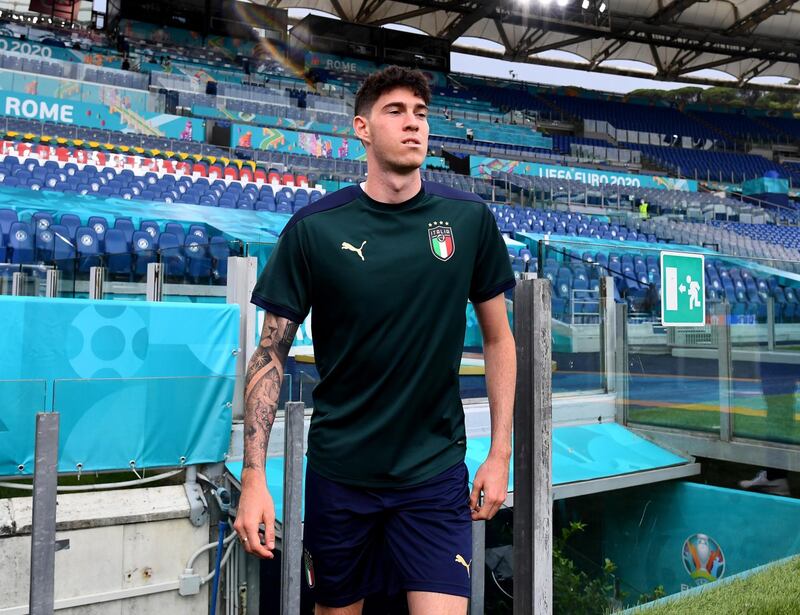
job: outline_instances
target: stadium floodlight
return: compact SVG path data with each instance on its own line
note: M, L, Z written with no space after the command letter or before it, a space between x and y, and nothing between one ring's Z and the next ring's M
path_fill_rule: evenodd
M601 14L605 12L607 8L607 6L605 2L601 2L598 9L599 13L601 13Z

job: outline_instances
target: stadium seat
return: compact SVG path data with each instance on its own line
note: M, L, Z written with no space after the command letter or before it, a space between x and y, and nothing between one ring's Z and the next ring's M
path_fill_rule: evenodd
M133 272L136 277L140 279L146 276L148 264L153 262L157 262L158 258L156 247L157 246L156 239L151 236L149 232L145 231L135 231L132 236L132 250L134 259Z
M128 243L122 230L114 228L110 228L105 233L105 242L106 266L110 275L122 276L130 278L133 257L128 247Z
M35 262L34 236L28 223L22 222L14 222L10 227L9 232L8 247L10 251L10 262L13 264L30 264Z
M79 227L76 231L75 243L78 257L78 271L84 273L89 272L90 268L101 265L101 249L97 235L92 227Z
M186 272L190 280L194 283L198 283L206 281L210 278L211 272L211 260L208 249L208 242L206 238L192 235L186 236L184 252L187 258Z
M159 237L158 249L161 261L164 265L164 275L172 278L183 278L186 270L186 261L182 252L183 248L176 235L165 230Z

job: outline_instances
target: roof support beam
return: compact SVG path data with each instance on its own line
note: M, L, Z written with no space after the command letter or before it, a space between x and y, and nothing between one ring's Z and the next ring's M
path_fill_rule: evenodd
M562 40L557 42L547 44L536 47L532 47L527 50L527 55L532 55L552 50L559 50L567 46L578 44L594 39L596 37L585 35Z
M776 63L773 61L763 61L741 75L737 83L739 87L743 86L749 80L758 76L769 68Z
M385 17L380 19L370 21L368 20L361 22L375 26L381 26L392 23L400 23L404 20L432 13L436 10L425 7L403 13ZM379 6L382 0L376 0L376 1Z
M606 60L617 51L623 47L625 43L624 41L616 40L612 40L609 44L595 54L590 60L588 70L594 70L601 63Z
M438 37L448 39L451 43L460 37L476 23L482 19L492 15L497 7L498 0L491 0L484 2L475 2L476 6L469 12L463 13L454 19L437 34Z
M665 5L647 20L649 22L659 24L667 23L672 21L688 8L697 2L699 0L675 0Z
M594 70L594 72L650 79L661 79L661 77L653 74L611 66L598 65ZM585 71L588 67L587 63L573 62L542 58L526 61L530 64L551 66ZM498 59L505 59L501 53L462 45L454 45L453 50L461 53ZM680 81L691 84L731 87L736 82L694 77L681 76ZM748 88L764 91L783 91L796 93L798 88L789 86L758 84L749 84Z
M733 35L750 33L760 24L764 21L777 14L784 13L795 4L798 0L778 0L765 3L761 6L739 20L726 30L726 33Z

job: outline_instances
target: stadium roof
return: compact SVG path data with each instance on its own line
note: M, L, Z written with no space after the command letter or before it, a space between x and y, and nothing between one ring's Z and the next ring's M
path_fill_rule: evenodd
M355 23L378 25L399 24L415 28L432 36L448 38L457 51L509 60L692 83L732 85L731 81L711 79L692 74L704 69L715 69L727 73L742 85L756 77L771 76L800 80L800 5L800 0L565 0L537 0L436 0L399 2L379 0L252 0L275 7L316 9ZM639 61L653 67L650 73L622 68L613 64L615 60ZM464 37L484 39L495 44L487 49L473 47ZM576 55L575 61L552 58L554 49Z

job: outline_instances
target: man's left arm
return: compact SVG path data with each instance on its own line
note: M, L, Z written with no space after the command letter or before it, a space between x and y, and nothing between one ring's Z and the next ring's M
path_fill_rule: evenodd
M474 305L483 338L485 374L491 417L491 444L488 456L476 473L470 499L473 520L491 519L501 507L506 499L511 455L511 444L512 424L516 379L516 352L515 343L509 325L504 294L500 293L491 299Z

